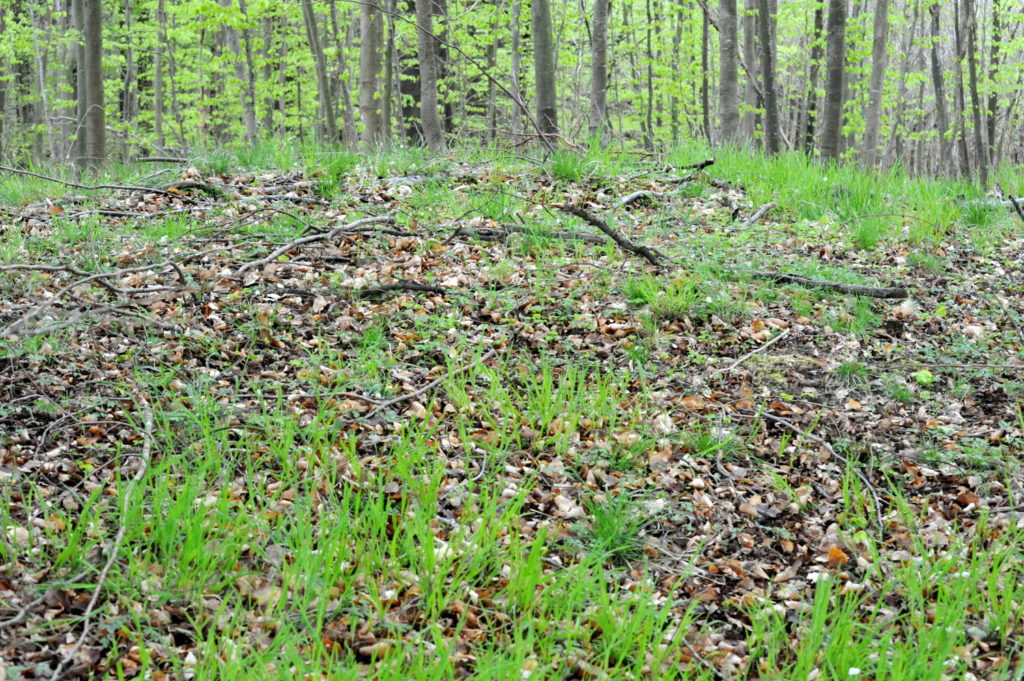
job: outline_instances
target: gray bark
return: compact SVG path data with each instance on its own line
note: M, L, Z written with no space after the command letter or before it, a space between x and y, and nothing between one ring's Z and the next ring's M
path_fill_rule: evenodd
M589 134L591 138L603 138L607 128L607 31L609 4L609 0L594 0L593 9L591 47L591 100L589 122Z
M362 134L363 143L368 147L376 147L381 138L381 126L379 104L377 95L383 23L378 9L370 3L361 3L360 8L360 35L361 39L360 52L359 95L361 121L363 125Z
M94 169L106 160L105 137L105 117L102 66L103 41L102 36L102 0L83 0L84 53L85 67L84 100L85 110L84 129L86 136L83 165Z
M781 149L781 134L775 77L775 49L773 37L772 22L774 16L770 8L768 0L759 0L758 18L762 72L763 78L765 106L765 120L764 124L765 140L765 150L770 154L777 154Z
M551 149L557 142L558 126L555 63L549 0L532 0L532 27L534 43L534 66L536 86L536 114L538 127L544 144Z
M938 46L941 37L940 26L940 4L934 4L929 9L931 17L930 26L932 42L930 52L930 61L932 82L936 104L936 117L937 131L939 136L940 158L948 160L950 156L949 123L943 71Z
M309 44L313 56L318 86L318 98L324 121L324 131L326 139L333 143L337 141L338 136L336 119L327 72L326 58L321 45L315 14L311 0L302 0L301 4L304 23Z
M420 64L421 103L421 119L425 143L430 150L441 153L445 148L445 142L438 113L437 70L431 12L432 8L432 0L415 0L417 31L417 40Z
M865 166L872 167L877 163L880 126L881 120L882 91L887 61L889 0L877 0L874 17L872 59L868 106L865 116L866 128L861 160Z
M842 120L845 58L846 0L829 0L829 9L826 24L826 77L822 135L820 149L822 158L837 160L841 152L840 143Z
M739 131L738 82L738 21L736 0L719 0L719 55L720 71L719 96L720 138L723 143L734 143L738 140Z

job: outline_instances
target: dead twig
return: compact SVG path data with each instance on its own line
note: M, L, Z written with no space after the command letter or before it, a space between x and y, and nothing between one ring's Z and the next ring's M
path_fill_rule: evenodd
M440 378L436 379L413 391L380 403L366 415L366 418L371 418L385 409L400 403L411 400L431 390L446 379L468 370L472 367L490 360L497 354L497 351L492 349L486 353L478 360L472 364L459 368Z
M21 608L9 619L0 621L0 631L7 628L17 625L24 621L33 609L45 602L46 596L45 594L26 604ZM66 580L60 580L61 582L65 581L70 584L79 582L87 576L88 572L86 571L73 576Z
M760 220L772 209L777 205L773 202L769 202L759 207L750 217L749 217L741 224L741 230L749 227Z
M248 270L268 264L280 256L294 249L314 243L330 239L343 234L347 231L363 225L372 224L389 224L393 222L394 218L390 216L376 216L359 219L345 225L337 227L325 233L306 236L287 243L273 251L268 255L255 261L251 261L239 267L234 276L239 277Z
M819 280L791 274L761 271L750 271L746 273L757 278L772 280L777 283L793 283L811 287L823 288L851 294L883 299L905 299L910 295L905 287L875 287L824 280Z
M189 201L195 201L177 193L158 188L141 186L104 184L86 185L44 175L8 166L0 165L0 170L14 174L33 177L49 181L69 187L86 190L101 190L105 189L153 193L180 198Z
M808 431L804 430L790 420L765 412L746 412L739 409L736 413L748 419L755 420L762 418L775 422L786 427L801 437L819 444L833 457L845 465L849 465L849 459L837 453L833 447L824 439ZM852 467L855 474L872 496L876 521L880 531L885 528L882 506L877 490L864 473L856 467Z
M636 202L640 201L641 199L658 200L665 196L665 192L658 192L647 190L639 190L626 195L617 202L620 207L627 207Z
M645 259L656 267L661 268L669 259L665 256L647 247L636 245L610 227L607 222L583 209L574 203L564 203L557 206L564 211L581 218L600 230L624 250L639 256Z
M1015 198L1012 194L1008 194L1009 200L1023 223L1024 221L1024 208L1022 208L1017 198Z
M82 615L83 627L74 646L63 655L50 677L50 681L56 681L61 678L65 667L78 654L88 637L92 623L91 618L108 575L117 557L128 528L127 524L122 522L115 536L106 562L98 575L92 596ZM153 448L153 415L152 410L145 398L137 395L136 402L143 409L143 429L141 433L143 440L143 450L139 458L139 468L126 486L122 499L122 517L127 516L132 499L132 494L136 485L142 480L148 470Z
M723 369L716 370L714 373L725 373L730 372L752 356L765 350L790 334L791 330L787 328L781 333L777 335L753 350L743 355L729 366Z

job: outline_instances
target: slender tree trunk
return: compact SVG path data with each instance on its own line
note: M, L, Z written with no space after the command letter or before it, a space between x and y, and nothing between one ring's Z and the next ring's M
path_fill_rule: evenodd
M71 154L71 158L77 167L86 167L86 138L85 119L87 108L85 92L86 88L85 52L84 34L85 30L84 17L84 0L71 0L71 14L72 24L77 34L74 42L75 68L76 119L75 138Z
M806 101L806 125L803 143L803 149L805 154L811 155L815 148L815 131L817 115L818 95L818 82L820 67L824 52L821 42L824 19L824 7L820 3L815 7L813 22L813 28L808 85Z
M156 8L157 40L154 51L153 62L153 94L154 128L157 147L161 149L165 148L165 141L163 125L164 107L164 95L163 66L164 47L166 40L166 21L165 0L158 0Z
M963 66L967 48L961 11L961 6L959 2L954 1L954 33L956 49L955 66L955 117L956 121L955 136L955 142L959 164L958 171L960 175L967 177L971 175L969 151L967 145L966 114L966 98L964 81Z
M841 151L840 146L843 103L845 59L846 0L829 0L829 9L826 27L827 42L825 99L823 114L823 127L820 148L822 158L828 160L838 160Z
M1000 64L1000 53L1002 41L1002 0L992 0L992 24L989 57L988 81L989 91L987 99L987 108L986 124L988 144L989 162L996 166L999 162L999 157L997 141L997 122L999 110L999 100L996 85Z
M510 45L511 53L510 84L515 99L513 103L511 115L511 126L514 139L517 143L523 130L522 123L522 113L523 97L521 85L521 37L520 32L521 0L511 0L511 9Z
M876 0L873 33L872 63L870 80L868 108L865 114L866 128L861 160L865 166L872 167L877 163L882 101L882 92L887 60L888 35L889 25L888 17L889 7L889 0Z
M38 34L44 27L42 22L37 22L35 10L30 9L30 16L31 20L37 83L37 88L39 99L36 116L37 121L46 122L45 126L47 133L49 158L54 161L57 157L57 152L54 143L52 125L48 124L51 111L48 97L45 58L45 53L39 43ZM0 116L4 112L0 111Z
M318 87L318 96L321 110L324 120L324 131L326 139L333 143L338 140L337 126L334 106L330 96L331 90L328 78L325 54L321 45L312 0L301 0L303 18L310 49L313 55Z
M137 113L136 96L134 89L136 78L136 67L134 53L132 46L133 26L131 0L124 0L123 10L124 16L125 45L123 54L125 63L123 72L121 106L122 122L126 123L132 121Z
M720 70L719 87L720 138L723 143L737 143L739 134L738 77L738 21L736 0L719 0L719 66Z
M761 49L761 62L763 78L765 102L765 149L768 154L777 154L781 149L781 134L775 77L775 52L771 26L773 17L767 0L759 0L758 15L760 45Z
M905 56L900 67L899 81L894 118L889 140L884 147L884 152L880 160L884 167L891 164L891 157L894 152L897 158L902 159L903 151L903 138L902 131L909 98L907 91L907 76L912 64L916 63L916 54L919 50L917 43L920 14L920 0L913 0L912 18L909 30L905 32L901 52ZM924 84L919 84L920 90Z
M446 148L438 112L437 75L437 66L434 51L434 40L432 22L432 0L415 0L418 51L420 64L421 104L421 119L425 142L430 151L441 152Z
M85 67L85 124L86 140L84 165L91 168L97 167L106 160L105 133L104 85L102 75L102 57L103 51L102 28L102 0L83 0L84 17Z
M966 32L967 45L968 77L972 111L973 134L975 153L975 162L978 169L978 177L983 188L988 186L988 166L987 161L988 151L983 139L982 115L978 88L976 42L976 19L973 0L963 0L963 28Z
M534 66L536 86L536 116L543 143L547 148L552 148L557 144L558 126L555 63L550 10L550 0L532 0L532 29L534 41Z
M359 80L360 98L360 113L363 125L362 136L363 143L370 148L374 148L381 140L381 125L378 98L378 75L380 71L380 55L382 24L379 9L370 3L361 3L360 8L360 33L361 37L360 54L360 76Z
M939 50L939 43L941 39L940 22L941 3L937 2L929 7L931 19L930 24L931 36L930 59L932 83L934 89L937 131L939 136L940 158L944 160L950 160L950 149L948 107L946 100L944 77Z
M243 81L243 122L245 129L245 139L248 144L255 143L258 132L255 98L256 82L256 73L252 50L252 33L249 22L246 0L238 0L240 12L244 21L241 33L245 61L244 67L236 62L236 75Z
M712 144L712 133L710 119L710 60L709 56L710 34L710 18L706 7L704 7L701 38L701 76L700 91L701 113L701 130L709 146Z
M591 50L591 100L589 122L589 134L592 139L598 139L602 141L607 129L607 37L609 0L594 0L593 8Z
M648 151L653 151L654 147L653 113L654 103L653 71L654 67L654 53L652 43L652 36L654 24L651 5L651 0L645 0L645 15L646 19L645 34L646 80L645 115L644 148Z
M755 140L757 125L759 104L756 85L757 73L757 57L756 22L757 0L745 0L745 11L741 22L743 29L743 52L744 62L750 70L745 79L744 90L744 110L742 115L741 128L742 138L747 145L753 145Z

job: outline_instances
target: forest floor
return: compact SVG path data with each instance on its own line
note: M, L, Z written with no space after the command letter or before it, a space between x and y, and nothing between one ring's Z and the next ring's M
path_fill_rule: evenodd
M698 149L648 163L589 153L538 161L481 154L436 159L414 151L367 157L339 154L245 170L218 157L85 188L0 172L0 678L330 679L1019 679L1024 631L1024 533L1020 522L1024 425L1024 230L1014 211L968 187L837 169L831 181L815 164L726 153L707 166Z

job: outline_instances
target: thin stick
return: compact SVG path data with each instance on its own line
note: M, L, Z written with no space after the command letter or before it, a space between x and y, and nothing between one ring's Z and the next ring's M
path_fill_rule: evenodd
M756 354L765 350L785 337L792 331L788 328L782 332L753 350L745 354L728 367L723 369L718 370L713 373L726 373L731 371L737 367L747 359Z
M0 171L5 171L14 174L35 177L73 188L88 190L98 190L105 189L131 191L151 192L163 195L175 197L194 202L195 201L176 193L157 188L152 187L125 185L97 184L99 185L85 185L56 178L21 169L0 165Z
M390 216L377 216L359 219L345 225L337 227L325 233L311 235L294 240L276 249L263 258L242 265L235 273L236 278L251 269L265 265L287 252L302 246L330 239L358 226L369 224L391 223L395 219Z
M143 449L138 470L125 488L122 503L122 522L112 544L108 558L99 575L91 598L82 616L84 623L83 628L74 646L65 654L50 676L50 681L56 681L62 676L64 668L79 652L87 639L91 626L91 618L103 586L116 559L128 527L124 520L129 510L135 485L140 482L148 470L153 448L153 417L152 410L145 398L136 395L137 402L142 406L144 422L142 434L143 438Z
M748 413L739 410L738 414L752 420L762 417L783 425L802 437L817 443L826 449L831 456L848 465L849 461L846 457L839 455L829 443L822 438L810 432L806 431L787 419L763 412L755 413ZM884 520L881 508L881 503L876 488L858 468L853 467L854 472L869 491L873 499L877 524L880 530L884 529Z
M486 353L478 360L473 364L467 365L457 369L448 374L428 383L416 390L380 403L366 415L366 419L374 416L379 412L389 407L415 398L429 391L446 379L466 371L476 364L485 362L493 358L498 352L492 349Z
M610 227L607 222L585 210L573 203L565 203L557 206L564 211L581 218L596 227L615 242L622 249L644 258L653 265L660 269L668 259L648 247L636 245Z
M811 287L824 288L851 294L884 299L904 299L910 296L905 287L875 287L824 280L819 280L791 274L763 271L748 271L750 276L773 281L777 283L793 283Z
M761 219L772 209L777 205L773 202L768 202L760 207L749 217L742 223L741 228L746 228L757 222Z

